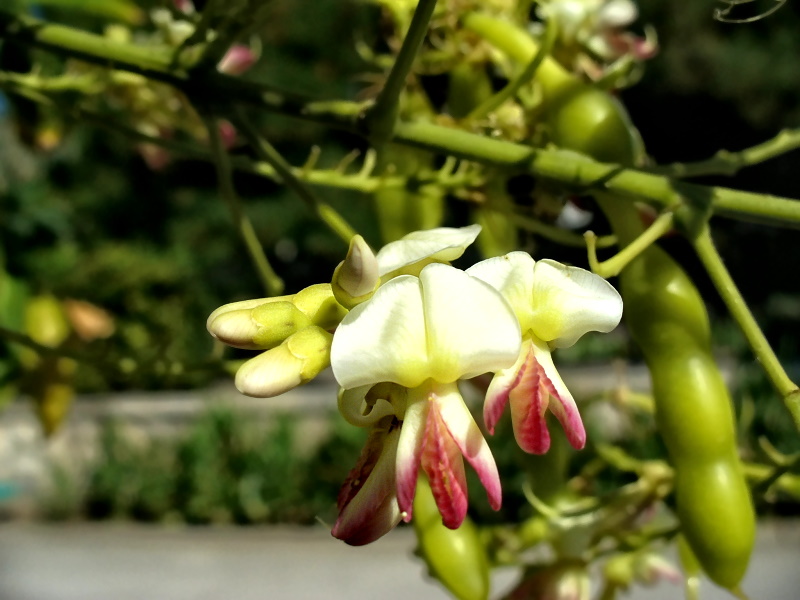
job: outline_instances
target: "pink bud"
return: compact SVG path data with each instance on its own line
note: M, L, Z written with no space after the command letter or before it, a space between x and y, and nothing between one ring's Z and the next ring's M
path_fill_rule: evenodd
M239 44L232 46L223 57L218 64L218 70L223 73L230 75L240 75L250 69L257 59L256 55L249 47Z
M176 9L185 14L194 14L195 10L192 0L174 0L174 5Z
M237 133L233 124L226 120L220 120L218 124L218 130L223 144L226 149L230 149L235 145Z

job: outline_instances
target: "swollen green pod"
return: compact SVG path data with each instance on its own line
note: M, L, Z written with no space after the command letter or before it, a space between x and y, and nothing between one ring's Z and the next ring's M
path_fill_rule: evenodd
M704 570L713 581L726 588L735 589L746 573L755 538L755 515L737 449L731 400L712 355L708 317L702 300L691 280L677 263L660 248L654 246L647 249L622 271L620 279L626 321L631 333L644 355L652 377L658 427L676 471L675 494L677 511L683 533ZM585 153L599 160L627 165L635 164L638 154L638 136L621 104L606 92L586 86L572 89L547 108L551 140L563 147ZM622 245L629 243L644 228L633 205L598 195L598 199Z
M450 529L444 526L427 479L422 475L418 481L413 507L414 515L413 522L418 541L419 554L427 564L431 575L440 581L454 597L460 600L485 600L489 597L490 582L488 557L477 528L468 516L458 529Z

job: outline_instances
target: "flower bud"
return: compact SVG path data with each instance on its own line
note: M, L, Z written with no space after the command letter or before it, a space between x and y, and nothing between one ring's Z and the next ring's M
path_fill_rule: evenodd
M332 334L316 326L309 326L291 335L279 346L263 353L245 363L236 374L235 385L240 392L246 395L256 397L271 397L279 395L311 380L330 364L330 349Z
M335 298L330 284L316 284L303 289L291 298L292 303L310 319L313 324L327 330L334 329L342 320L348 311L338 303Z
M44 346L53 348L59 346L70 335L70 327L61 302L53 296L43 295L32 298L27 305L25 311L25 329L31 339Z
M574 561L562 561L551 565L531 568L526 571L521 582L506 596L504 600L589 600L591 591L589 575L585 564Z
M267 302L252 308L235 309L218 314L208 325L209 333L224 343L235 347L247 349L266 349L274 347L299 330L312 324L309 318L289 301L281 300L274 302Z
M380 285L379 266L375 255L365 241L359 234L352 238L347 256L337 267L334 272L331 287L336 300L343 306L349 309L369 299Z
M217 68L219 72L234 76L242 74L251 68L258 58L256 54L250 47L240 44L234 44L225 54L218 64Z
M606 580L621 589L627 589L634 582L646 585L653 585L663 580L679 583L683 580L679 571L663 557L651 551L645 550L635 552L619 554L609 559L604 566L603 571Z
M195 13L195 9L194 4L191 0L174 0L173 4L177 10L184 13L188 15Z
M66 341L70 334L70 326L62 305L60 301L51 295L42 295L31 298L26 305L24 311L24 326L26 332L32 340L43 346L51 348L56 348ZM24 367L32 369L42 361L43 357L37 352L29 348L23 348L20 353L20 358Z
M654 585L664 580L677 584L683 580L680 571L663 557L653 552L641 552L634 565L634 570L637 581L645 585Z

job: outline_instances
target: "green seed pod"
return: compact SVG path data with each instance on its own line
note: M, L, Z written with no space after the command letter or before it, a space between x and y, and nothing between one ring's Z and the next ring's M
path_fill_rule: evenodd
M490 591L489 560L477 528L468 516L458 529L450 529L444 526L427 479L423 475L418 481L413 507L414 514L413 523L418 540L419 553L428 566L432 576L439 580L452 595L459 600L487 600Z
M709 321L703 302L692 282L678 264L657 246L651 246L628 265L620 275L626 321L633 337L643 352L652 377L657 423L676 471L675 494L678 517L687 540L704 570L713 581L727 589L735 589L745 574L755 540L755 515L736 446L735 427L730 397L711 353ZM560 146L586 153L599 160L634 165L638 155L638 137L621 103L604 91L583 87L572 90L548 108L551 139ZM636 209L632 206L597 195L598 200L623 245L629 243L643 228Z

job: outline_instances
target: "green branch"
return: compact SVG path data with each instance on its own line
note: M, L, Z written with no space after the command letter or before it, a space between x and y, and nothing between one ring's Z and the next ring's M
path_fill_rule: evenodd
M284 287L284 283L271 266L266 256L250 219L244 212L233 184L231 167L228 155L221 138L216 120L211 117L203 117L208 133L217 173L219 190L220 194L228 206L235 225L244 243L268 296L277 296L281 294Z
M777 136L753 147L737 152L732 152L725 150L720 150L712 157L706 160L690 163L674 163L669 165L657 166L647 170L651 173L679 178L693 177L709 175L724 175L733 176L745 167L752 166L787 153L800 147L800 129L782 130Z
M556 40L558 28L555 19L549 19L544 34L543 43L538 49L533 58L524 69L505 86L474 109L467 115L466 120L477 120L491 113L508 100L514 97L521 87L532 80L543 61L549 56Z
M702 186L615 165L599 163L579 154L563 150L537 149L430 123L400 123L396 125L392 141L521 173L529 173L561 184L576 191L605 190L612 193L619 201L646 201L661 209L676 209L690 198L704 198L715 214L738 218L767 220L772 223L800 225L800 201L719 187ZM368 136L361 119L365 107L363 103L338 100L318 101L279 92L261 84L216 73L170 73L167 69L169 54L161 60L161 53L118 42L112 42L100 36L58 25L51 25L27 17L21 18L0 9L0 38L48 49L62 56L81 58L102 66L132 71L175 85L191 98L199 98L228 107L237 102L324 124ZM544 60L540 68L552 68L550 61ZM470 22L474 28L476 23L473 17Z
M237 110L234 118L234 122L244 135L261 160L271 166L282 182L288 187L348 246L357 233L337 211L328 204L320 201L294 173L292 168L274 146L264 137L258 133L243 111Z
M588 259L592 272L606 279L617 276L627 265L672 228L674 220L673 212L667 212L660 215L645 231L612 257L602 262L598 261L596 251L598 244L598 237L591 231L587 231L584 236L588 252Z
M696 251L711 279L732 315L737 322L757 358L775 387L781 395L798 429L800 429L800 389L787 375L730 275L715 247L707 227L694 241Z
M567 246L574 247L584 247L586 244L582 236L573 232L554 226L548 224L531 217L517 213L504 214L520 229L531 232L551 241ZM595 235L596 243L596 247L603 248L614 246L617 242L616 237L612 235L607 235L597 238Z
M406 80L412 68L416 56L427 32L429 23L436 5L436 0L419 0L400 50L386 81L373 106L365 113L365 124L369 135L376 143L384 143L390 139L398 116L400 96L406 84Z

